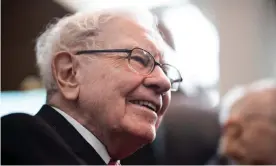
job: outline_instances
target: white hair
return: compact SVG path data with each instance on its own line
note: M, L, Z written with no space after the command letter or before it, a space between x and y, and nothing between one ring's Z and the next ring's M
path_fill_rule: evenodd
M36 58L37 62L43 82L46 87L47 91L56 90L57 86L52 74L51 67L52 59L55 54L61 51L71 52L72 53L81 49L94 49L103 47L104 39L101 38L102 29L111 19L116 18L121 18L132 19L144 28L145 28L147 32L153 36L157 37L160 34L157 30L157 19L151 13L151 12L145 9L129 9L116 8L112 9L109 9L85 12L81 12L68 16L66 16L47 26L46 31L39 36L37 40L35 51L36 51Z
M253 84L237 86L227 92L224 96L221 101L220 107L219 118L220 124L222 125L226 123L231 113L232 109L235 103L242 99L247 93L252 92L262 91L263 90L272 88L276 88L276 80L274 79L264 79L251 83Z

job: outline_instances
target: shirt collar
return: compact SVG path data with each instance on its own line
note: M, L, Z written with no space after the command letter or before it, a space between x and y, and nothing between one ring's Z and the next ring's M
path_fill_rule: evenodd
M95 150L100 156L104 161L107 165L111 159L111 158L108 153L105 147L94 135L78 122L70 116L61 110L55 107L51 106L54 109L66 119L79 133Z

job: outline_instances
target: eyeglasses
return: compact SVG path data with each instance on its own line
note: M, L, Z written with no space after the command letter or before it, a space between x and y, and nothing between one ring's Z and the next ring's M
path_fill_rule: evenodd
M85 50L76 52L76 55L84 54L103 53L127 53L126 59L128 60L128 66L129 66L131 70L144 76L147 76L152 73L155 67L155 66L159 66L163 71L165 75L169 78L171 85L171 91L177 91L179 88L179 86L183 79L182 78L180 73L178 69L171 65L158 63L152 55L147 51L143 49L139 48L135 48L131 49L118 49L98 50Z

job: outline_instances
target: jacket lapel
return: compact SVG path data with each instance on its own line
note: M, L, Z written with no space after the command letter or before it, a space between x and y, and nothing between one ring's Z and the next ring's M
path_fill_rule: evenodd
M98 165L105 165L105 163L102 159L86 140L81 136L78 132L66 119L50 106L48 105L44 105L36 115L36 116L40 117L52 128L57 132L57 134L61 136L66 144L67 144L78 157L82 159L89 165L95 164Z

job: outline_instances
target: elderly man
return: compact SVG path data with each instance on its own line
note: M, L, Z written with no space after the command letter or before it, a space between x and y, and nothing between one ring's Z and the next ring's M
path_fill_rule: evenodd
M155 20L148 11L137 11L121 10L104 10L93 12L84 12L65 17L52 25L38 38L36 48L37 63L47 91L47 102L35 116L23 114L12 114L2 118L2 164L96 164L100 165L107 164L118 165L120 160L133 153L144 145L152 142L155 138L157 129L166 111L170 101L170 91L177 90L178 86L182 79L178 70L164 61L163 41L156 27Z
M273 80L262 80L243 87L237 87L228 93L223 100L220 118L221 124L223 125L222 134L219 150L220 155L228 158L238 164L244 164L248 165L257 164L276 164L276 82Z

